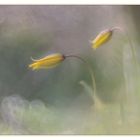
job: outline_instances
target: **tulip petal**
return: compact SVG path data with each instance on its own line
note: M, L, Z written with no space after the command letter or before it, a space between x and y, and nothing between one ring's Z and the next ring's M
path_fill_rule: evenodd
M64 60L64 56L58 53L54 53L56 54L52 54L45 57L37 60L32 58L31 59L35 62L31 64L30 63L29 68L32 68L32 70L43 69L47 69L52 68L56 66Z
M104 44L111 39L112 34L113 30L107 29L99 33L99 35L97 35L97 36L92 42L92 47L95 49L99 47Z

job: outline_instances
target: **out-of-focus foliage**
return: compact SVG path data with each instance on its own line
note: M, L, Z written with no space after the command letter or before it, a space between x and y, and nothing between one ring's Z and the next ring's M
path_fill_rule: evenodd
M94 51L89 41L94 38L101 31L107 28L118 26L126 30L136 49L137 55L137 60L139 63L139 51L137 41L139 32L135 32L139 18L135 18L134 13L139 17L139 7L131 6L0 6L0 133L3 134L132 134L140 134L140 119L139 102L140 98L139 93L139 85L140 79L139 75L136 71L131 52L130 43L118 30L111 39L101 47ZM71 54L77 54L86 60L94 70L97 88L97 97L101 104L100 106L96 106L90 95L92 84L91 78L87 67L80 61L73 58L64 60L59 66L49 70L32 71L27 66L32 63L29 57L37 58L41 58L51 53L59 52L66 55ZM80 84L80 81L86 82L85 87Z

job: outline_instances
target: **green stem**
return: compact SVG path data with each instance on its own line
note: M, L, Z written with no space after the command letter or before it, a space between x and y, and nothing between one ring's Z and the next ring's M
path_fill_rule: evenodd
M87 68L89 71L91 76L93 87L93 101L95 99L96 93L96 85L95 76L94 72L88 62L82 58L76 55L65 55L65 58L70 58L68 57L75 58L76 58L83 62L87 67Z

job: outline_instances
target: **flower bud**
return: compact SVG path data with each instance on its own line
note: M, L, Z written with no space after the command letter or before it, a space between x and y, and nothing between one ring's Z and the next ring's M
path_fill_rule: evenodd
M91 40L92 46L94 49L95 49L99 47L104 44L111 39L113 31L112 29L107 29L103 31L98 34L96 38L92 41Z
M59 53L53 53L55 54L51 54L41 59L36 60L32 58L31 58L34 63L30 64L29 67L30 68L33 70L42 69L49 69L54 67L59 64L65 59L64 55L63 55Z

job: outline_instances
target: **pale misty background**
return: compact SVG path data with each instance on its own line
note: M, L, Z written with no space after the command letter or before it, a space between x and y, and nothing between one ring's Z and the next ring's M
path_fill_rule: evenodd
M132 56L129 42L125 38L120 31L115 32L110 41L95 51L92 48L90 42L102 30L116 26L120 27L127 32L136 49L138 62L140 62L139 54L140 52L139 46L140 22L140 6L109 6L105 5L95 6L88 6L83 6L0 6L0 134L140 134L140 92L139 85L140 79L139 75L135 75L135 67L132 62ZM77 54L85 59L89 62L95 73L97 88L97 97L100 101L102 105L96 110L94 103L86 88L79 84L81 80L85 81L88 85L91 85L91 78L85 65L77 59L68 59L53 69L46 70L33 71L27 67L31 62L30 57L39 58L48 54L51 52L59 52L63 54ZM124 120L122 120L120 110L120 101L124 100L125 90L127 86L127 101L124 101ZM134 74L137 78L135 80Z

